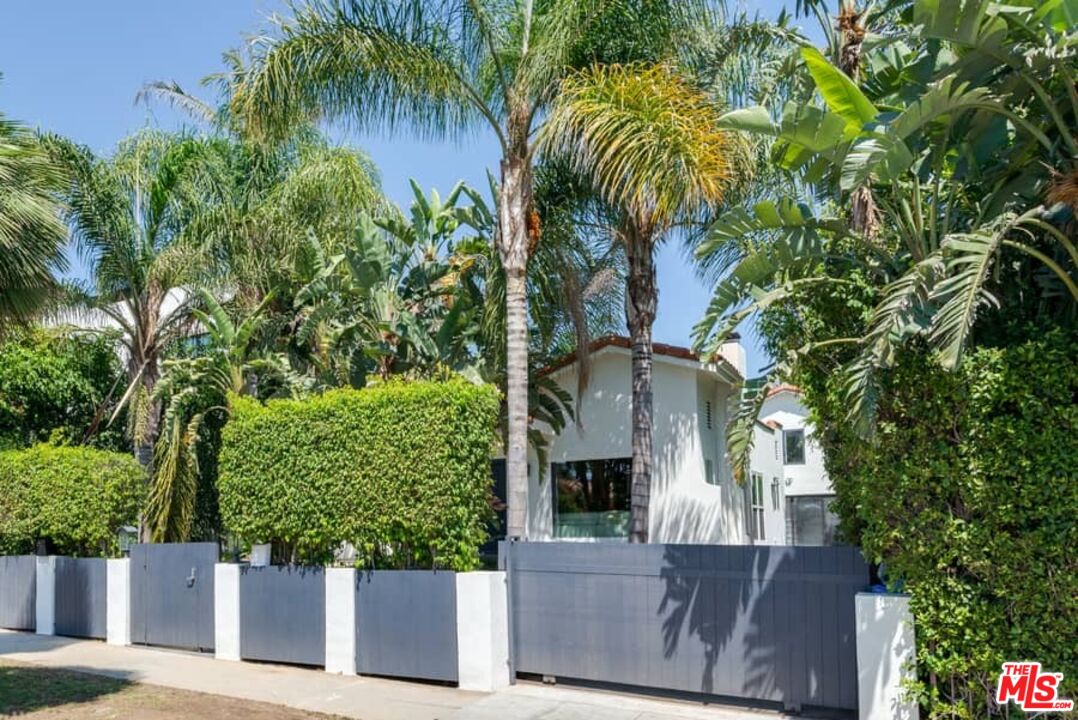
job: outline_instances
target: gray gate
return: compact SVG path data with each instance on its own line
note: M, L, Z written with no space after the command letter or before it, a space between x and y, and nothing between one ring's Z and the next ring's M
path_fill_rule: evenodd
M510 574L512 646L516 672L781 703L785 705L856 709L857 702L854 595L868 583L868 569L858 550L848 547L641 545L562 543L502 543L500 561Z
M36 626L36 558L32 556L0 556L0 628L16 630L34 630Z
M456 623L456 584L455 573L448 571L407 570L362 572L357 573L356 617L356 657L358 673L455 682L458 678Z
M133 643L212 651L214 645L214 566L220 557L217 543L185 543L181 544L138 544L131 547L131 630Z
M325 569L318 567L281 567L247 568L241 569L240 584L240 629L241 657L245 659L322 666L325 662Z
M106 604L107 560L99 558L81 558L55 557L55 631L56 635L105 639L106 635Z

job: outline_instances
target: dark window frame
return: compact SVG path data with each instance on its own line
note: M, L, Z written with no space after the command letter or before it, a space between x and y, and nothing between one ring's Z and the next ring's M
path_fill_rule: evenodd
M749 505L750 509L750 535L754 541L766 541L766 508L764 498L764 476L762 472L750 471Z
M552 496L552 512L553 516L552 529L555 538L564 537L609 538L629 538L629 518L627 514L624 531L616 534L567 535L561 535L561 518L563 514L560 505L560 493L557 467L577 464L598 463L620 463L625 469L625 508L609 510L586 510L578 512L568 512L563 515L599 514L613 512L631 513L631 486L632 480L631 471L632 457L610 457L606 458L593 458L570 460L563 462L549 462L550 481Z
M793 465L797 466L806 464L807 448L807 438L804 428L783 430L783 461L784 465ZM790 435L800 436L801 440L801 455L800 460L794 461L790 461L789 446L787 441Z

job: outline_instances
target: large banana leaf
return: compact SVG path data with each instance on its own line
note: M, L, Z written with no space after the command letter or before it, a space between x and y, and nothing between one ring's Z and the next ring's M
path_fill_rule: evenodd
M754 442L755 427L762 407L774 382L772 377L766 377L746 380L742 387L736 408L726 427L727 437L727 452L735 481L740 485L744 484L750 465L750 457Z
M830 111L841 117L856 131L875 120L878 114L877 108L853 81L841 70L833 65L815 47L804 47L801 51L802 56L811 75L823 99Z

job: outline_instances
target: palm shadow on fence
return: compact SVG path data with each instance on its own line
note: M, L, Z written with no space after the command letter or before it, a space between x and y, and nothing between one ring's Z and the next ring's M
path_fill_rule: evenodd
M791 707L809 706L854 707L856 702L856 668L853 647L853 587L811 581L811 573L823 571L829 549L774 546L730 546L715 548L686 545L667 545L660 573L665 591L656 612L661 619L664 660L693 673L693 692L778 703Z

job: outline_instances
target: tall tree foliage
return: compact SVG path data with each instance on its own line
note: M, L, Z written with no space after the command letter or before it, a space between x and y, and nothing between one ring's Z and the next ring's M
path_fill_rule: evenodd
M63 182L62 170L50 157L34 134L0 113L0 333L12 323L28 320L45 302L56 286L53 273L66 268L63 252L66 235L60 215L57 193Z
M648 503L653 459L652 432L651 333L659 301L654 256L657 246L677 222L692 222L706 206L720 203L727 188L749 169L749 151L736 135L717 128L718 109L710 98L666 65L598 65L565 78L542 135L549 151L567 158L573 168L590 181L617 217L614 233L624 247L628 268L625 314L632 341L632 519L630 537L635 543L648 541Z
M712 351L747 316L831 285L848 284L851 271L863 274L880 290L874 308L855 337L817 337L816 343L846 343L859 350L846 366L851 420L866 433L871 431L877 375L911 339L927 341L944 368L954 368L980 329L989 329L1001 313L1051 311L1063 322L1073 322L1078 294L1073 188L1078 147L1072 131L1078 106L1074 89L1075 54L1066 32L1065 8L1052 5L1004 12L999 6L970 0L957 8L920 0L876 20L884 33L874 43L875 51L859 62L865 77L861 86L812 47L802 50L803 68L819 101L789 104L776 121L764 107L732 111L719 122L722 126L776 137L776 160L816 189L818 202L780 196L720 217L699 252L702 257L725 254L730 269L696 331L697 344ZM879 217L868 224L860 201L871 202Z
M720 125L774 139L774 160L813 192L773 196L724 214L712 227L700 253L722 261L728 270L695 337L703 349L712 349L743 320L754 316L786 374L802 387L824 444L844 533L913 595L920 684L910 688L931 717L1006 717L1011 710L995 706L989 691L1002 657L1053 654L1058 634L1073 624L1073 593L1054 579L1072 575L1067 509L1074 504L1069 396L1073 372L1064 349L1073 344L1078 306L1078 229L1074 188L1078 107L1072 9L1063 3L917 2L838 6L834 40L824 52L804 48L799 66L811 92L786 106L742 109L724 115ZM744 437L730 432L731 453L747 453ZM1074 655L1067 648L1052 661L1063 667ZM1038 487L1036 508L1019 499ZM752 393L739 417L754 418ZM809 10L824 12L825 2L808 2Z
M109 337L68 336L51 330L33 329L8 333L0 347L0 449L17 448L48 441L69 444L90 444L104 449L129 450L122 427L107 428L105 423L124 389L122 364L116 354L113 339Z
M107 331L119 330L126 364L127 385L118 407L129 407L136 453L144 467L152 467L153 448L158 434L160 407L153 397L166 347L185 334L193 295L189 287L213 269L206 246L188 233L190 223L213 195L206 160L213 150L207 143L193 138L145 130L121 143L114 155L106 159L94 157L88 150L57 139L50 140L54 156L66 166L72 180L66 192L67 214L74 239L87 262L91 280L83 286L71 285L65 299L65 312L84 312L79 323Z
M603 0L506 3L477 0L445 0L433 3L416 0L321 0L292 7L292 17L280 24L273 38L256 40L259 56L255 70L238 93L232 106L255 130L268 134L315 115L345 119L360 127L394 129L405 125L425 137L454 138L483 127L494 134L502 151L496 243L506 280L508 437L509 536L524 537L527 532L528 335L527 264L541 236L533 195L534 134L568 70L614 55L631 61L673 44L693 3L653 1L638 3Z
M211 294L204 289L199 292L199 306L191 311L201 335L200 347L193 357L171 359L164 363L164 375L154 390L153 400L163 405L162 432L155 449L155 471L147 503L146 516L152 542L181 542L189 540L195 522L199 492L214 494L215 487L200 487L199 445L216 444L218 434L227 417L232 396L249 395L265 398L280 394L286 396L302 386L280 356L258 351L256 344L257 334L264 321L265 306L273 299L271 294L239 323L234 322Z

